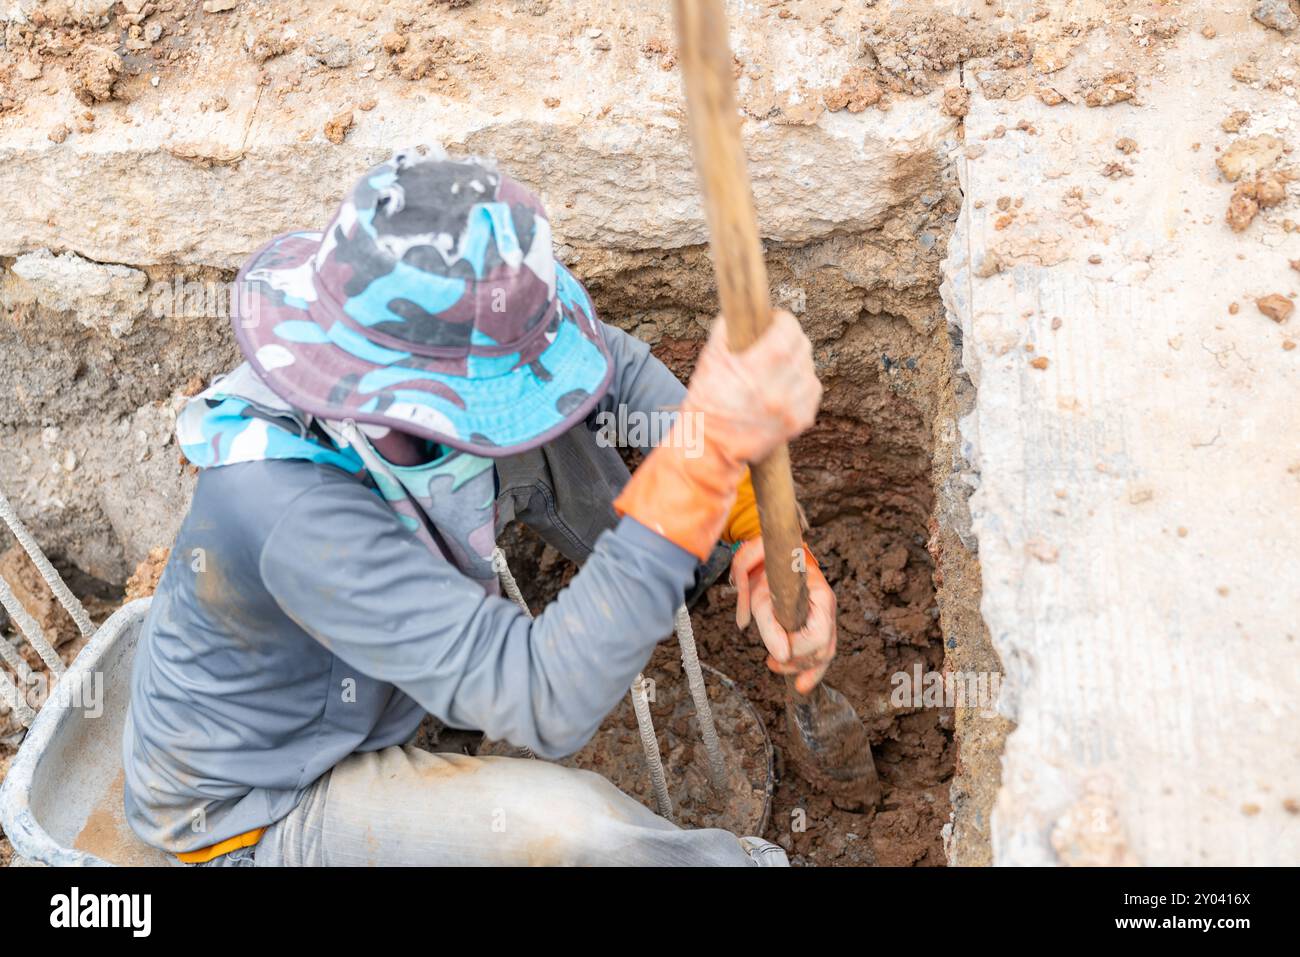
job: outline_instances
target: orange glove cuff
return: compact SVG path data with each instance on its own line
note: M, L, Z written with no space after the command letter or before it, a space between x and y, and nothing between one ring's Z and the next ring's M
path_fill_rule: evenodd
M720 537L744 467L731 461L716 448L705 442L703 452L688 458L682 443L671 434L669 440L653 450L637 470L613 504L617 514L629 516L703 561L707 560Z

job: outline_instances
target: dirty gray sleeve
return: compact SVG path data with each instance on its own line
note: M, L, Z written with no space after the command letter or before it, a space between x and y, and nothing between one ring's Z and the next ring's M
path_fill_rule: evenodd
M533 621L507 599L492 596L413 538L386 504L359 484L342 477L295 499L265 540L259 567L267 589L291 619L344 662L372 678L393 683L450 726L482 729L490 737L530 748L544 758L558 758L582 748L643 667L657 641L672 632L674 611L695 570L697 558L627 517L598 539L594 552L566 589Z
M686 388L662 362L652 354L648 344L617 328L600 322L600 330L613 360L614 372L608 391L597 406L597 414L615 412L620 404L632 411L651 413L674 410L679 406L686 394Z

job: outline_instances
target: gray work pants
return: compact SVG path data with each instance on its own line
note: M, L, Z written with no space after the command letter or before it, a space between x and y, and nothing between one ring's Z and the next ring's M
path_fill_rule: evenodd
M761 839L738 837L719 829L685 830L663 819L596 774L536 760L426 752L413 747L352 754L315 783L292 813L270 828L256 847L226 863L280 866L783 866L789 864L782 849Z

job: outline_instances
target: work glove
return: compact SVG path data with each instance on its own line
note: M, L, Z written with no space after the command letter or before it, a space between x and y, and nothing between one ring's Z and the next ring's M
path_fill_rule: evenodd
M721 535L747 462L761 460L778 445L798 435L813 423L822 393L814 368L811 345L792 315L777 310L769 327L754 345L737 354L726 345L725 324L717 320L705 346L672 429L664 441L650 453L613 504L619 514L629 516L704 561Z
M800 693L809 694L823 676L836 650L836 599L810 551L805 547L808 611L805 626L792 635L785 630L776 619L766 573L762 537L745 541L733 556L731 576L737 592L736 624L743 631L754 620L769 655L767 662L769 668L779 674L796 675L795 686Z

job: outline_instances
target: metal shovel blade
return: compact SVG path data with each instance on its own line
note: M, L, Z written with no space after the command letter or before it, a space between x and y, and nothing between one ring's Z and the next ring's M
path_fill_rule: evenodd
M864 811L875 807L881 799L881 789L866 729L852 706L843 695L824 684L817 685L809 695L803 695L795 690L792 678L787 677L787 719L793 744L791 758L799 773L813 786L830 797L835 805L843 810Z

